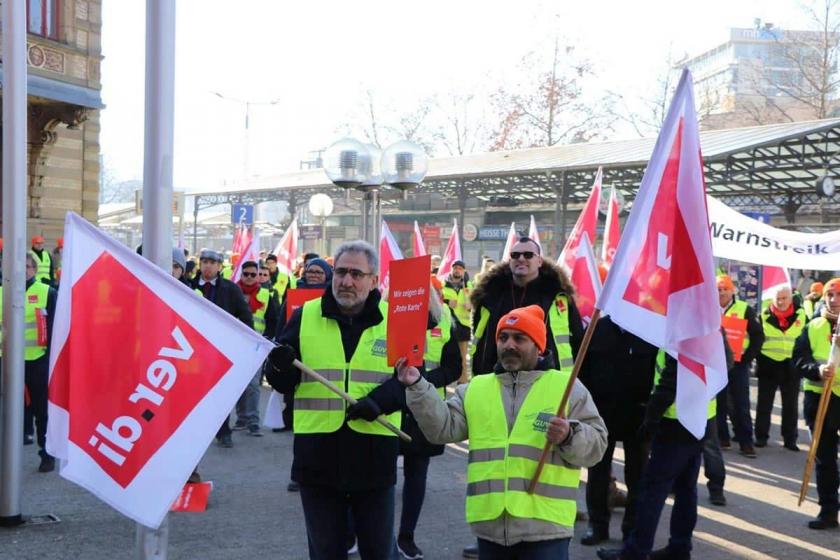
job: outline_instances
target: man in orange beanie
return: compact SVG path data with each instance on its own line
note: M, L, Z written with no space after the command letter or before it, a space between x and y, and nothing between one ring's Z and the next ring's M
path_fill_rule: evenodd
M599 461L607 447L607 429L587 389L577 379L573 384L565 416L554 416L570 378L570 373L554 369L542 370L546 362L540 358L546 347L547 332L544 312L538 305L515 309L501 317L495 329L496 351L498 358L494 375L480 375L457 387L454 395L444 402L433 385L421 376L419 371L402 360L397 363L398 378L406 387L406 402L422 431L430 442L441 444L469 440L470 447L467 480L466 517L478 539L479 558L516 557L566 559L576 516L576 500L581 467L590 467ZM546 441L551 443L551 451L534 493L528 494L529 480L534 473Z

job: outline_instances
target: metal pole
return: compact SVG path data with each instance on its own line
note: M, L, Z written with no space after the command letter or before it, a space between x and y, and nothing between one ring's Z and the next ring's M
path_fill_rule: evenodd
M379 242L381 235L381 203L379 190L377 189L372 192L372 204L373 220L372 228L373 238L371 242L376 251L377 255L379 255Z
M25 283L27 167L27 80L25 3L6 0L2 8L3 95L2 110L2 230L5 248L3 263L3 341L2 374L0 381L0 479L0 526L21 525L22 439L24 376L24 303Z
M197 233L198 221L199 205L199 201L200 197L196 196L194 198L194 210L193 215L194 219L193 232L193 255L197 255L198 251L197 248Z
M368 229L369 219L368 214L369 210L368 197L368 193L364 192L361 197L360 208L361 221L360 226L360 238L370 242Z
M145 108L143 252L145 257L167 271L171 271L173 240L172 233L173 165L175 49L175 2L171 0L146 0ZM152 529L137 523L135 546L136 557L143 560L165 560L167 556L168 534L168 518L165 518L159 529Z

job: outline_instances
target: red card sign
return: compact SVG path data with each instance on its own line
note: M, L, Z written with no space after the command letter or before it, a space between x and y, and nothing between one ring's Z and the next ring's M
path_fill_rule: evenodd
M390 266L389 303L387 334L387 350L388 364L393 366L399 358L408 358L409 365L418 366L423 364L426 328L428 321L428 309L430 284L428 272L431 266L431 256L427 255L418 257L393 261Z
M171 506L170 511L193 512L203 512L206 510L209 497L212 490L212 482L202 482L198 483L186 483L177 499Z
M288 321L295 310L303 306L306 302L322 296L324 292L324 289L302 288L300 289L288 289L286 293L286 321Z
M747 330L747 320L732 316L723 315L721 320L721 324L725 330L728 343L733 353L734 361L739 362L742 358Z

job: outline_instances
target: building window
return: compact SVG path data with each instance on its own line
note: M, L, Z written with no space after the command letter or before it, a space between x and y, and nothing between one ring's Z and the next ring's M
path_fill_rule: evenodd
M30 33L57 40L58 36L60 5L60 0L27 0L27 28Z

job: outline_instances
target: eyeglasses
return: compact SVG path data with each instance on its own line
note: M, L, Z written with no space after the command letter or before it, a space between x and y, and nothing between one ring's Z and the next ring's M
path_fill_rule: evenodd
M244 277L255 278L257 275L257 273L253 272L242 272L242 276Z
M311 270L311 269L305 271L305 274L320 275L325 275L325 272L322 270Z
M512 260L518 260L521 256L528 260L532 259L536 254L532 251L527 251L521 252L513 251L509 254Z
M357 269L339 268L334 269L334 275L338 278L343 278L349 274L353 280L360 280L368 276L372 276L373 273L364 272Z

